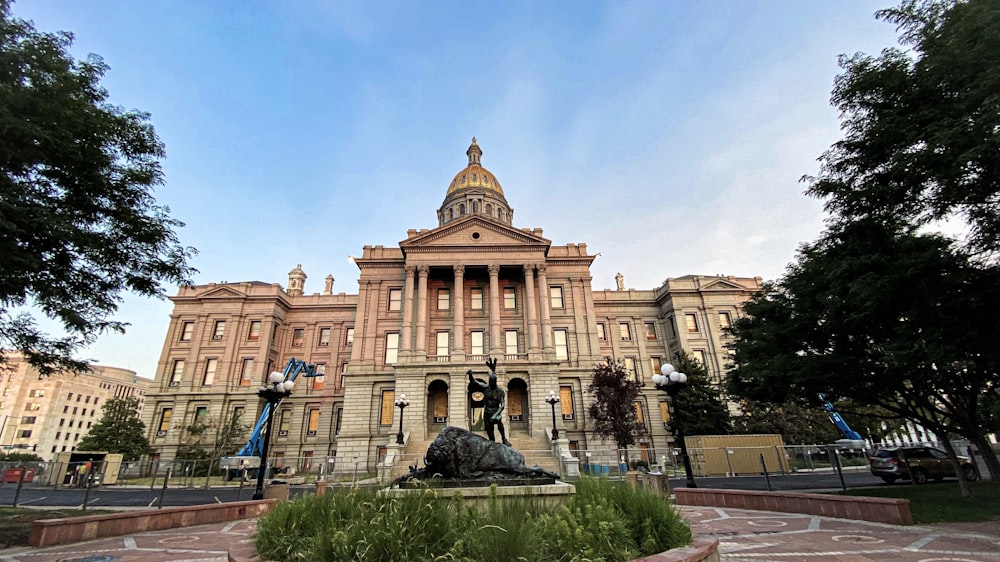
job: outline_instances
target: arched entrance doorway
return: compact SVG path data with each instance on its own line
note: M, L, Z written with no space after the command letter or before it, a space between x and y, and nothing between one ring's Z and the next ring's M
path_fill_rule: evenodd
M510 433L524 434L528 433L528 425L527 421L528 417L527 384L522 378L516 377L509 380L507 387L506 405L508 419L510 423Z
M427 402L428 406L427 415L428 435L436 435L448 424L448 386L446 382L442 380L432 380L428 386Z

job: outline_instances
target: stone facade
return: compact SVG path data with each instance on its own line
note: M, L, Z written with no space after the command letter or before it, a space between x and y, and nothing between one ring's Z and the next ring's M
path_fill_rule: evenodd
M333 293L333 278L328 276L322 293L306 294L306 274L298 266L289 273L287 290L275 283L245 282L183 287L172 299L175 305L146 414L151 442L165 460L173 457L185 427L198 416L208 416L220 426L239 408L251 423L262 409L255 392L272 370L281 370L291 357L317 364L324 377L297 380L294 394L279 407L270 448L278 457L320 460L335 457L337 466L346 466L356 459L368 470L395 441L400 411L392 405L395 395L405 393L412 403L403 411L407 453L418 453L445 426L473 427L466 389L466 370L486 375L485 358L499 358L498 377L507 394L506 424L513 441L546 443L553 413L544 398L550 390L560 395L558 428L570 451L609 446L595 441L587 425L587 386L594 364L607 356L625 359L645 385L641 405L649 433L637 449L651 460L671 447L672 440L663 423L665 396L651 385L655 367L683 349L703 360L714 380L720 382L725 363L722 328L742 314L742 303L762 287L760 277L684 276L647 290L626 289L620 276L618 290L592 291L590 267L595 257L584 244L553 245L539 228L514 228L513 213L494 175L483 168L475 139L468 152L469 166L456 174L438 211L438 228L410 230L397 247L365 246L355 262L359 269L357 294ZM298 468L316 468L307 460Z

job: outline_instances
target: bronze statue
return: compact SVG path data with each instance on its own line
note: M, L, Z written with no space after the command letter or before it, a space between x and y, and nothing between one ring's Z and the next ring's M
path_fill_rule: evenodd
M467 371L470 393L479 392L483 393L484 423L487 435L491 441L496 442L495 433L495 428L499 429L503 445L511 446L505 435L505 430L502 418L505 405L505 393L497 384L496 359L488 358L486 364L490 371L488 384L475 378L471 369Z

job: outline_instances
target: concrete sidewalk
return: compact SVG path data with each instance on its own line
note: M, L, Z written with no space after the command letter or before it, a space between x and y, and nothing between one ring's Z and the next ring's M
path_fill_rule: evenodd
M719 539L722 560L731 562L792 561L807 560L811 562L922 561L1000 562L1000 522L925 526L900 526L806 515L721 508L682 506L681 511L691 523L693 532L700 537L713 536ZM244 561L252 551L252 537L256 527L255 519L137 534L56 547L11 549L0 551L0 562L134 562L154 560L158 562L205 562L226 561L230 548L240 552Z

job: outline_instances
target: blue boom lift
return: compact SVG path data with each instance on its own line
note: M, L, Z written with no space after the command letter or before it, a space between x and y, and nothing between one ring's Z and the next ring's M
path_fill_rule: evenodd
M830 419L844 435L845 439L838 440L836 443L841 446L854 449L862 449L865 447L863 437L849 426L836 409L826 398L825 394L819 392L818 397L823 402L824 408Z
M223 457L220 461L220 468L227 470L226 476L230 478L237 476L240 470L247 469L258 469L261 461L260 457L263 445L263 436L268 418L272 413L272 409L277 408L280 401L271 408L265 405L247 443L233 456ZM298 376L309 377L317 376L314 364L291 358L283 370L284 381L295 381Z

